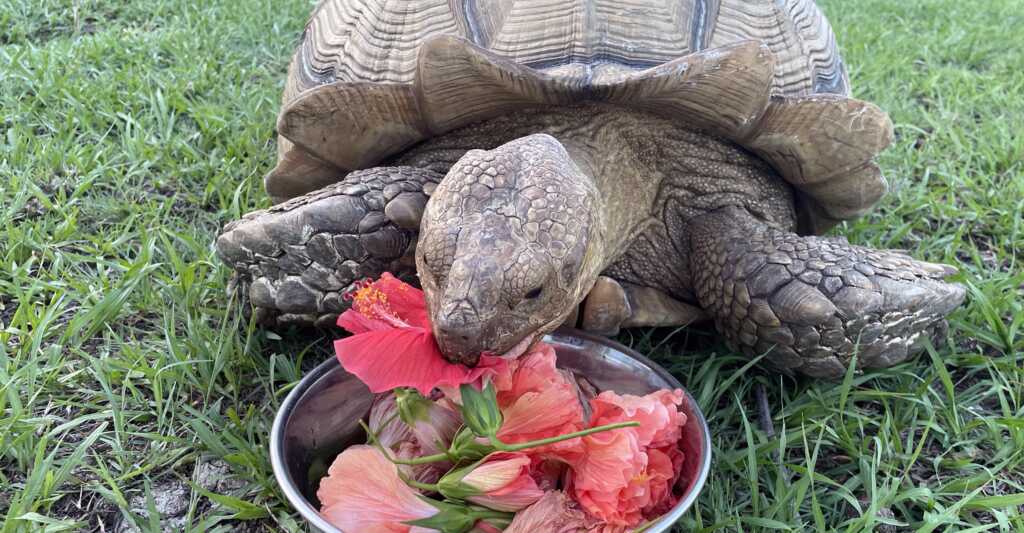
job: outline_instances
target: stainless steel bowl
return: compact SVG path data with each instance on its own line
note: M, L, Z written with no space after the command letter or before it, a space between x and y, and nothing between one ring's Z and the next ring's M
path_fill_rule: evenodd
M344 371L333 357L307 374L289 394L276 415L271 434L271 460L276 479L290 503L316 531L342 533L318 515L319 503L315 495L320 480L335 457L348 446L363 443L365 438L358 422L368 414L373 395L358 379ZM544 340L555 347L559 366L586 376L598 389L640 395L664 388L682 388L681 384L664 369L631 349L603 338L572 330L560 330ZM682 449L685 455L684 471L689 473L687 485L678 504L646 531L666 532L690 508L703 487L710 468L711 453L709 431L704 417L689 392L682 408L688 418Z

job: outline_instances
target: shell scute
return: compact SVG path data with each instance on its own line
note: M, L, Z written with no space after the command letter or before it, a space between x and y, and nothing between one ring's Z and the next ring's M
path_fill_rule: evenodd
M870 104L846 97L850 87L827 20L810 0L323 0L312 16L290 68L279 125L282 137L278 166L266 178L267 189L277 200L307 192L350 170L368 167L414 143L471 123L536 104L568 104L586 100L607 101L673 118L730 140L760 155L797 189L803 231L820 232L838 221L864 213L885 191L885 181L871 159L891 141L891 125L884 113Z

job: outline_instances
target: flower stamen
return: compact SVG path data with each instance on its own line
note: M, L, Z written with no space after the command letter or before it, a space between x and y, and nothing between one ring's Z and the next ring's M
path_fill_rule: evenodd
M352 309L368 318L381 320L394 327L410 327L411 325L402 319L393 309L388 300L388 295L371 284L367 284L357 289L352 296Z

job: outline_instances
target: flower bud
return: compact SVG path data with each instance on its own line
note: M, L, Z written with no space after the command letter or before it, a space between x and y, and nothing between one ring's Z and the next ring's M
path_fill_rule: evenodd
M413 437L412 429L399 418L398 406L395 395L389 392L376 395L373 402L368 419L369 430L375 435L379 444L389 450L396 451L402 442L410 441Z
M462 415L466 425L478 436L488 437L496 435L503 422L502 414L497 402L495 389L492 383L488 383L481 391L469 384L464 384L459 388L462 402Z
M405 522L405 524L439 531L443 533L463 533L471 530L477 522L476 513L466 506L432 500L427 500L429 504L437 508L439 512L431 517Z
M424 455L431 455L444 452L448 447L456 433L462 424L459 414L421 395L413 389L396 389L395 393L397 400L398 412L401 419L412 431Z
M495 452L473 465L452 471L441 478L438 484L440 493L448 498L466 500L494 510L514 512L535 502L544 494L530 475L530 458L523 453Z

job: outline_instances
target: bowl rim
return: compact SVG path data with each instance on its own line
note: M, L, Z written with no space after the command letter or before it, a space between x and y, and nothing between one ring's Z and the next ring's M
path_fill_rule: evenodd
M270 437L270 458L275 480L291 506L311 525L320 531L332 533L344 533L322 518L319 513L302 495L284 462L284 427L297 403L308 389L322 377L341 365L336 357L329 357L301 378L294 386L278 409L273 422ZM703 434L701 444L704 451L692 489L667 513L646 528L649 532L666 531L688 511L702 491L710 472L712 450L711 446L710 431L703 413L690 392L666 369L633 349L607 338L571 328L561 328L550 334L557 341L559 337L573 337L599 344L621 352L645 365L674 388L681 389L692 407L692 412L697 420L697 426Z

